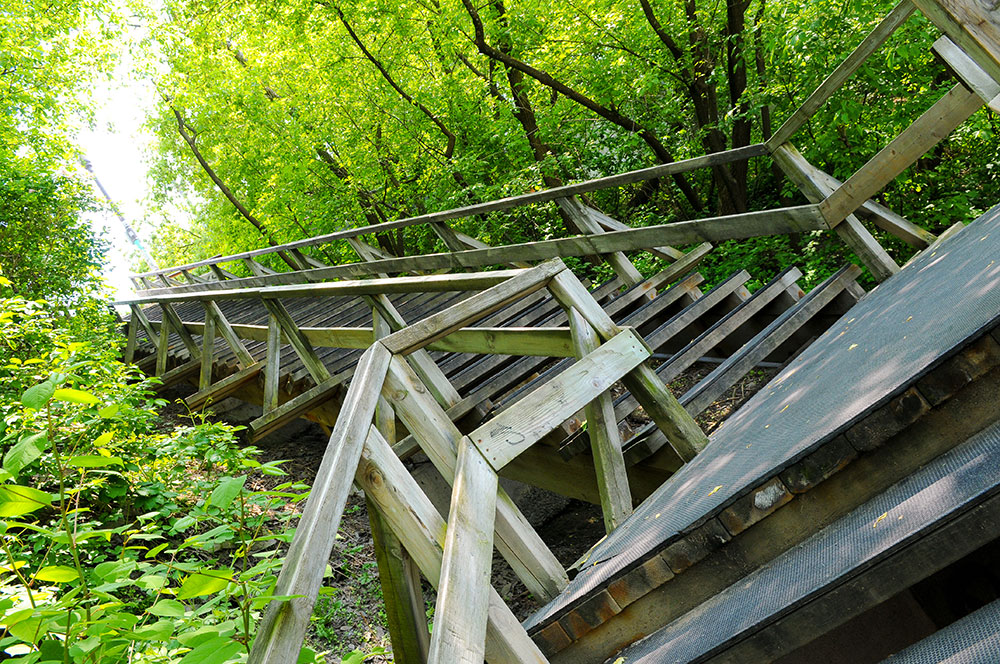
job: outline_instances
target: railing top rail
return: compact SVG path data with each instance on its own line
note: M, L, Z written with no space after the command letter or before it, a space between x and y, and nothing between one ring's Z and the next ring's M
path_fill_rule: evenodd
M769 154L764 144L755 144L748 146L590 180L482 203L392 221L339 231L293 242L185 264L132 275L136 277L152 277L210 265L230 262L278 252L305 248L340 240L407 227L413 225L439 222L509 209L530 204L547 202L576 195L732 162Z

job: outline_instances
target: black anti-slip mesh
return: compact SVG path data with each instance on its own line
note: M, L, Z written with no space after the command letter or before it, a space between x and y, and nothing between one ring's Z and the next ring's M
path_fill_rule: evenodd
M884 660L884 664L996 664L1000 659L1000 599L991 603L906 649Z
M995 424L898 483L662 629L611 658L623 657L628 664L692 663L705 660L759 630L808 601L868 569L922 535L980 503L1000 487L1000 423ZM938 659L916 659L912 662L938 662Z
M992 326L1000 315L1000 205L872 291L726 422L712 437L708 447L642 503L630 518L591 551L586 566L561 594L524 623L529 630L560 615L618 574L733 502L889 400L924 373Z

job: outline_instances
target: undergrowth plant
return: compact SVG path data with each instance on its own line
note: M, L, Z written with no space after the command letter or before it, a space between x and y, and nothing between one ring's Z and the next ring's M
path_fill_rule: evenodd
M94 326L66 325L47 303L0 296L0 447L3 451L0 488L0 652L26 664L139 662L203 664L244 661L249 651L255 622L271 599L285 543L291 536L294 505L306 497L307 486L289 479L267 489L254 488L253 478L285 475L278 462L260 463L255 448L236 445L235 427L193 419L191 425L158 432L157 410L165 404L136 370L117 361L119 345L106 322ZM313 662L318 655L305 648L299 662Z

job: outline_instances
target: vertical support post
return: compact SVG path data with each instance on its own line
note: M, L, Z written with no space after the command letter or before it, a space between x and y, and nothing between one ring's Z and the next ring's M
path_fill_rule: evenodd
M275 299L263 299L262 302L275 320L296 353L302 361L314 381L318 384L328 380L331 376L328 370L316 354L310 342L302 333L281 302Z
M168 357L169 345L168 343L170 331L170 325L165 316L160 325L159 342L158 341L155 371L155 375L159 376L165 373Z
M270 314L269 318L264 379L263 413L268 413L274 410L278 404L278 387L280 372L281 330L276 317Z
M201 364L199 378L199 390L204 390L211 386L214 357L215 331L216 331L215 319L211 316L206 316L205 321L202 338Z
M367 506L393 650L393 660L399 664L422 664L427 661L430 637L425 616L419 569L396 535L388 526L377 505L371 498L366 497ZM380 395L375 416L376 428L390 445L396 440L394 411L386 399ZM373 327L376 340L391 334L391 329L383 318L373 309Z
M632 501L612 397L606 392L585 407L587 430L591 444L597 482L606 532L610 534L632 511ZM581 358L599 347L599 339L595 331L574 307L567 310L576 357Z
M221 334L233 351L241 368L246 368L255 363L254 359L233 329L216 302L212 300L205 300L202 303L206 311L206 321L211 317Z
M137 337L137 330L139 323L134 314L127 324L127 341L124 353L124 363L131 363L134 359Z
M575 198L556 199L557 206L583 230L591 234L604 233L604 229L589 215L584 205ZM613 269L623 282L630 286L643 282L643 277L623 252L618 251L601 256Z

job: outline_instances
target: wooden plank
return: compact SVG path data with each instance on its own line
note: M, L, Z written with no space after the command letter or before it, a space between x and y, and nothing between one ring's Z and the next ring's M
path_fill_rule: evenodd
M835 227L837 234L869 269L877 281L881 282L898 272L900 268L855 216L851 214ZM818 203L832 194L834 190L824 181L816 176L812 167L791 144L787 143L776 148L771 155L778 166L811 202Z
M203 290L177 291L161 294L154 294L121 301L120 304L242 299L251 297L276 299L302 297L324 297L390 294L485 290L525 271L524 268L475 273L376 278L325 283L299 283L287 285L276 285L251 288L236 288L243 280L234 280L221 284L209 284L215 289L209 292ZM216 286L226 287L235 286L232 288L216 289ZM280 276L288 273L273 273ZM316 269L337 269L328 267Z
M132 363L134 359L137 342L137 334L139 323L133 315L132 319L126 322L127 332L127 336L126 347L123 356L123 361L128 364Z
M888 38L900 26L907 20L914 10L912 0L902 0L821 84L809 97L779 128L766 143L769 152L789 140L815 113L855 72Z
M400 228L412 225L444 221L514 208L529 204L546 202L612 187L616 187L707 167L746 160L752 157L765 155L769 152L762 143L749 146L669 163L578 183L439 212L336 232L274 247L269 247L223 257L218 257L175 267L134 275L140 277L181 269L189 269L211 264L228 262L294 248L303 248Z
M545 262L534 268L523 271L506 281L481 292L445 310L432 315L391 335L384 340L386 346L393 354L409 354L448 334L497 310L543 287L552 276L567 269L561 260L553 259Z
M207 317L202 330L202 347L200 360L201 362L199 380L199 390L205 390L211 385L214 359L215 331L215 320L211 317Z
M522 451L536 442L608 389L626 373L637 366L650 356L650 351L632 329L625 329L578 361L555 378L538 387L515 404L468 435L495 469L499 470Z
M272 313L269 318L264 375L263 412L266 415L278 407L278 396L281 365L280 361L281 341L281 330L277 319Z
M279 273L247 257L245 257L239 260L254 274L258 276L265 276L277 274Z
M271 600L257 629L257 636L248 660L252 664L285 664L296 661L311 618L312 610L337 533L341 516L359 463L391 355L380 343L375 343L361 358L331 436L321 465L278 578L274 594L278 596L295 596L287 601Z
M622 378L622 382L668 439L682 460L690 460L707 444L708 439L688 413L683 408L648 364L643 363ZM555 276L549 284L550 291L564 306L576 308L601 337L609 339L618 333L619 328L590 295L572 273L564 272Z
M160 385L156 386L155 390L160 391L170 386L180 382L198 373L201 365L200 360L194 359L179 365L170 370L158 375L161 381Z
M406 272L469 268L504 264L514 260L548 260L554 256L563 257L583 256L641 249L669 244L689 244L827 229L831 228L815 204L730 215L605 233L600 235L582 236L450 253L426 255L350 264L300 272L248 278L226 282L227 286L243 288L395 272ZM141 292L139 297L200 291L217 287L214 283Z
M266 299L262 301L264 305L275 320L291 346L309 372L315 382L319 384L330 378L330 373L322 362L317 356L310 342L298 329L297 325L288 313L283 304L276 300Z
M264 362L258 362L231 375L206 388L201 390L185 399L185 403L190 410L197 410L210 402L218 402L232 394L248 383L256 379L256 377L264 368Z
M140 306L136 304L130 305L133 321L138 321L145 331L151 343L155 348L159 348L159 335Z
M618 527L632 512L632 501L618 427L611 396L606 391L586 406L585 413L593 457L605 528L607 534ZM589 356L600 347L599 338L590 326L574 308L568 312L577 357L582 358Z
M603 227L588 213L589 208L574 197L569 197L555 200L558 206L576 225L581 231L590 234L597 234L605 232ZM643 281L642 275L621 250L601 256L624 282L631 287Z
M169 348L170 323L164 319L159 326L159 340L157 344L157 348L155 370L155 375L161 375L165 373L168 358Z
M942 140L983 105L982 99L962 84L958 84L953 88L854 174L839 188L820 204L820 210L831 226L835 226L861 206L863 202L881 190L921 156Z
M593 207L587 206L587 210L591 217L595 219L605 230L609 231L628 230L630 227L620 221L609 216L601 211ZM679 259L684 256L684 252L669 246L663 246L661 247L652 247L648 249L649 252L671 262Z
M943 32L949 37L995 80L1000 81L1000 15L995 4L972 2L965 0L914 0L914 4Z
M314 386L270 410L266 411L262 416L251 421L248 426L253 441L259 440L335 396L337 391L351 376L353 369L340 373Z
M382 392L393 406L398 416L418 441L421 447L444 478L450 483L454 482L458 443L464 437L445 412L420 382L410 366L400 357L395 357L391 363ZM535 597L544 602L553 599L568 582L565 571L504 490L498 488L495 545L518 577Z
M362 458L355 479L379 510L410 553L431 585L439 587L444 544L447 525L437 510L376 429L372 428L362 454ZM489 662L509 662L513 664L546 664L546 659L496 592L490 589L485 655Z
M933 45L933 49L960 79L981 97L986 104L995 112L1000 112L1000 84L988 74L971 58L947 36L941 36Z
M843 291L848 283L860 276L861 272L857 266L850 265L843 268L811 291L808 295L759 333L681 397L680 401L693 416L699 414L752 369L758 362L762 361Z
M482 664L485 657L485 646L490 598L489 594L498 478L495 471L468 438L463 437L459 443L457 464L449 512L438 595L435 607L435 628L432 633L428 661L436 663Z
M159 303L162 313L162 318L169 321L172 331L177 333L180 339L193 358L200 356L200 348L191 335L183 326L180 318L173 307L168 303Z

